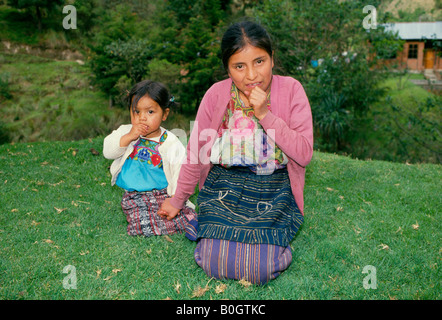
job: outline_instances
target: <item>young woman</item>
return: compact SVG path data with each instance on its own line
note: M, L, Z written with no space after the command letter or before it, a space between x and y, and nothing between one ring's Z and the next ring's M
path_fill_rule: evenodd
M209 277L236 279L244 279L252 283L263 284L276 277L291 264L292 258L290 243L303 221L305 166L310 162L313 152L313 135L311 109L302 85L293 78L274 75L272 70L274 65L272 43L266 30L256 23L246 21L231 25L223 36L221 47L223 64L230 78L215 84L206 92L198 111L187 149L187 162L182 166L175 195L163 203L159 214L170 219L174 219L199 182L198 206L197 246L194 254L197 264L202 267Z

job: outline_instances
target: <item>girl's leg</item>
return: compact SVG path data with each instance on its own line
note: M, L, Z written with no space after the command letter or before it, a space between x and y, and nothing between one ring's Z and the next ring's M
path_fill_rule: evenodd
M150 236L154 235L154 234L148 220L147 207L140 194L135 192L126 192L123 196L121 204L123 212L125 215L128 223L127 230L128 235L133 235L131 236L139 235Z
M121 203L122 209L126 217L128 223L127 232L130 235L143 235L147 237L154 235L164 235L173 234L179 232L183 232L188 229L189 221L194 220L196 223L196 214L194 210L188 207L184 207L179 214L174 219L170 220L160 217L157 213L167 195L165 191L143 192L142 193L134 192L126 192L124 195ZM190 234L193 234L189 228Z

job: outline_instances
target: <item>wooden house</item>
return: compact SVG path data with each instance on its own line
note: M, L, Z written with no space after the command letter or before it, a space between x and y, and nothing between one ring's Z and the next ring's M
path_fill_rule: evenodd
M438 21L436 22L406 22L385 24L385 29L386 31L390 30L394 32L398 32L399 38L406 41L405 42L403 50L399 52L396 58L401 68L408 68L409 70L422 71L429 69L441 72L442 70L442 60L441 53L442 47L436 43L442 44L442 21Z

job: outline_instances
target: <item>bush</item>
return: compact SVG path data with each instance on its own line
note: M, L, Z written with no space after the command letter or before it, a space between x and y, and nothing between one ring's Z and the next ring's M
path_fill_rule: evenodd
M381 29L369 32L362 27L364 16L362 9L365 5L360 1L312 1L308 0L284 1L266 0L254 9L254 14L274 38L275 47L276 68L279 73L292 76L299 80L305 89L312 108L316 147L329 152L352 153L352 147L355 137L354 133L359 129L357 124L366 119L370 106L381 98L383 93L377 84L381 77L380 70L372 67L376 64L376 52L381 52L380 47L368 45L370 41L381 42L384 47L387 43L389 47L381 53L386 56L396 49L396 39L394 35L384 33Z
M10 78L10 73L6 72L0 74L0 102L2 98L9 99L13 98L12 97L9 86Z

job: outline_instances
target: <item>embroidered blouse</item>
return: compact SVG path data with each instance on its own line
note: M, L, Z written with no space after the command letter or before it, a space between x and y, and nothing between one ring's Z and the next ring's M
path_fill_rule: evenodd
M239 95L237 88L233 82L230 90L231 98L228 104L227 109L222 122L218 130L218 137L215 142L211 152L211 162L227 168L233 166L247 167L257 174L272 174L274 170L284 168L289 160L286 156L271 138L271 134L265 132L254 114L253 107L246 107ZM267 97L267 106L270 111L270 92Z
M167 131L163 131L160 137L151 139L140 138L134 146L133 151L126 160L117 178L116 183L118 186L128 191L136 191L141 192L164 189L169 185L163 169L163 163L162 158L157 148L167 139Z

